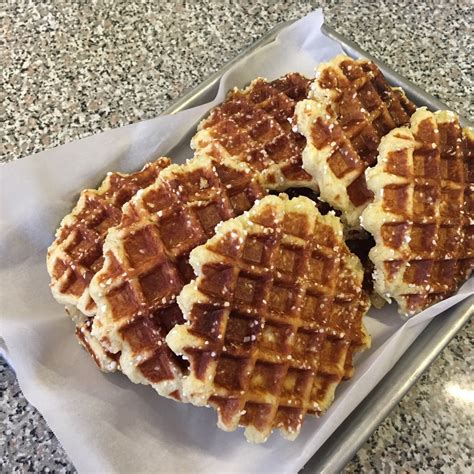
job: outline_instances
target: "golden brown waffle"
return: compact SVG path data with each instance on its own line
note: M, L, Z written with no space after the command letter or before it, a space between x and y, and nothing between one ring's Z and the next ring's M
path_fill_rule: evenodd
M64 217L56 233L56 238L48 250L47 257L47 266L51 279L50 286L54 297L61 304L77 307L84 315L91 316L95 314L95 304L89 295L89 283L94 274L102 267L103 259L102 246L109 228L118 224L121 218L121 207L140 189L144 188L153 183L158 175L171 162L166 158L161 158L156 161L145 166L141 171L131 174L109 173L101 185L97 190L89 189L82 191L78 202L69 215Z
M444 111L433 113L421 107L411 118L410 128L404 127L393 130L383 138L379 148L378 164L372 169L367 171L367 184L375 195L374 202L367 207L362 215L362 226L374 235L376 244L369 254L375 266L375 290L388 300L392 297L397 301L402 314L411 315L453 294L470 275L474 265L474 134L472 129L462 130L457 115Z
M104 372L113 372L117 370L121 370L119 363L119 354L114 354L110 352L101 344L99 340L92 335L92 330L93 318L89 317L80 324L76 325L75 334L79 343L89 354L95 362L98 367Z
M378 146L381 138L391 130L409 122L410 115L415 111L415 106L409 101L401 90L390 87L375 64L366 60L354 60L346 56L340 55L329 62L321 64L317 70L316 77L311 87L310 98L297 104L295 115L299 131L307 138L307 145L303 154L303 166L316 180L320 189L321 198L335 208L342 211L342 218L350 228L359 229L359 217L362 211L371 200L373 196L366 183L364 171L376 163Z
M178 303L188 322L171 330L167 338L170 348L190 361L190 372L183 382L184 395L195 405L212 405L218 412L218 427L228 431L244 425L247 439L253 442L264 442L274 428L279 428L285 437L293 439L297 436L306 413L320 414L331 404L336 387L343 378L352 376L352 354L370 345L370 339L361 321L369 306L368 298L362 290L363 269L357 257L350 253L343 240L342 224L333 214L321 216L312 201L305 197L290 199L283 195L265 197L246 214L218 225L215 236L191 253L190 262L198 278L184 287L178 298Z
M91 333L93 320L93 317L88 317L84 315L74 306L66 305L66 311L71 317L75 324L75 334L79 343L89 354L99 368L104 372L115 372L116 370L120 370L119 361L119 355L110 353Z
M181 378L186 366L182 359L173 354L166 345L164 338L174 325L183 321L181 312L176 303L176 297L184 285L194 277L188 262L189 252L213 235L216 224L242 213L250 208L255 200L265 195L263 189L247 165L230 160L214 163L209 157L196 157L183 165L172 165L162 172L154 184L141 191L123 207L123 217L119 226L110 229L104 245L105 264L91 281L90 290L98 308L92 332L111 353L120 353L121 370L134 382L152 385L161 395L181 399Z
M233 157L248 164L262 174L262 182L267 189L282 190L291 187L307 187L317 191L317 185L314 179L302 169L302 154L305 144L305 138L298 133L291 122L296 102L307 97L310 80L297 73L291 73L277 80L269 82L261 78L256 79L244 90L233 89L228 95L224 103L213 110L208 118L202 121L192 141L192 147L198 151L205 152L218 159Z

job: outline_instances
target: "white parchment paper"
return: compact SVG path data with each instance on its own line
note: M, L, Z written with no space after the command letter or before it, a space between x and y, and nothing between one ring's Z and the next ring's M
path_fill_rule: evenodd
M265 445L250 445L245 441L241 430L231 433L223 433L215 427L216 416L213 410L181 404L159 397L150 387L135 385L120 374L103 374L97 370L89 356L79 347L73 334L73 324L51 296L45 262L46 252L58 223L74 204L81 189L98 185L106 171L134 171L158 153L165 153L179 141L212 106L221 101L229 87L244 85L259 75L272 79L293 70L311 75L316 64L341 52L339 46L319 32L323 19L321 11L316 11L281 32L277 39L240 62L223 77L217 97L213 102L175 115L162 117L107 132L29 157L0 167L1 201L0 335L8 358L14 366L24 394L40 411L66 450L75 466L83 472L296 472L386 373L436 314L473 293L472 280L466 283L458 294L406 322L398 316L393 305L381 311L371 310L366 324L373 337L372 349L360 357L354 379L340 385L335 402L327 414L319 419L308 418L298 439L294 442L285 441L276 433Z

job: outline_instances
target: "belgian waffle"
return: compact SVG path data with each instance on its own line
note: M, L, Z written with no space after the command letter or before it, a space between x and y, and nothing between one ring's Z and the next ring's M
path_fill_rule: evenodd
M120 370L119 359L119 355L110 353L91 333L92 329L93 317L88 317L84 315L74 306L66 305L66 311L71 317L75 324L75 334L79 343L89 354L99 368L104 372L115 372L116 370Z
M295 103L307 97L310 80L297 73L292 73L272 82L260 78L256 79L244 90L234 89L228 95L224 103L215 108L207 118L200 123L197 134L192 138L192 146L195 150L204 152L218 159L225 157L233 157L248 164L262 174L262 182L267 189L280 191L290 187L307 187L317 191L318 187L314 179L302 169L302 154L305 144L305 138L299 134L291 123L294 112Z
M367 187L364 171L376 163L378 146L381 138L391 130L407 123L415 107L406 97L402 90L390 87L378 68L373 62L365 60L354 60L346 56L340 55L329 62L321 64L317 70L316 77L311 87L310 98L297 103L296 114L297 128L307 139L307 145L303 153L303 167L315 178L320 189L321 198L333 207L342 211L342 218L350 228L359 229L359 217L362 211L374 196Z
M369 254L375 266L375 290L388 300L392 297L397 301L402 314L411 315L454 293L471 274L474 264L474 134L472 129L462 130L457 115L444 111L432 113L422 107L412 114L410 128L404 127L393 130L380 142L378 164L372 169L367 171L367 185L375 195L374 202L367 207L362 215L362 226L374 235L376 244Z
M89 283L95 273L103 266L103 255L102 246L109 228L118 224L121 218L121 207L140 189L144 188L153 183L159 174L171 162L166 158L161 158L156 161L147 165L140 171L132 174L108 173L105 179L97 190L89 189L82 191L78 202L69 215L64 217L56 233L56 238L49 248L47 255L47 266L51 279L50 285L53 295L58 302L62 304L77 307L85 316L94 316L96 307L89 293Z
M103 266L103 243L109 228L120 222L122 205L130 199L138 190L148 186L170 162L168 158L160 158L154 162L147 164L141 171L131 174L109 173L97 190L89 189L82 191L78 202L71 212L62 221L57 231L55 240L49 248L47 255L47 266L51 279L50 287L56 300L65 305L66 311L76 323L75 331L78 341L88 352L101 370L111 372L118 368L117 357L106 350L91 334L92 321L96 308L89 292L89 283L94 274Z
M176 297L183 287L194 276L188 262L189 252L212 236L217 223L235 216L249 209L255 200L265 193L247 165L230 160L214 163L209 157L199 156L182 165L172 165L162 172L153 184L137 193L123 208L123 216L120 225L109 230L104 246L105 263L90 283L90 291L98 307L91 334L112 354L120 353L120 368L133 382L152 385L161 395L181 399L181 376L186 367L182 360L169 350L164 339L168 332L175 324L183 322L181 311L176 303Z
M362 290L363 269L357 257L350 253L343 240L342 225L335 215L320 215L312 201L305 197L290 199L283 195L265 197L246 214L218 225L214 238L191 252L190 262L198 277L182 289L177 301L188 323L172 328L166 339L170 348L190 361L190 373L183 380L184 395L195 405L211 404L218 411L218 427L228 431L244 425L247 439L253 442L264 442L275 427L286 437L292 440L297 436L306 413L321 414L331 403L340 380L352 376L352 354L371 345L361 320L369 308L368 298Z

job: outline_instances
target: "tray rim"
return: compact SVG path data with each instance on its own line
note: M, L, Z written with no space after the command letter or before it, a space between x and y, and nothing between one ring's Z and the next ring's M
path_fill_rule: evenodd
M357 451L373 433L446 346L464 326L474 312L474 295L471 295L444 312L442 317L438 316L431 321L384 377L348 416L306 463L301 472L307 473L338 472L349 462ZM201 98L215 91L223 74L239 61L250 53L273 41L281 30L297 21L296 19L279 23L251 45L197 85L172 102L160 115L174 114L205 102ZM320 30L326 35L336 41L349 56L366 58L375 62L391 84L402 86L409 97L418 105L425 105L432 109L443 109L452 110L448 106L395 71L383 62L361 49L357 44L343 36L324 22ZM473 126L468 120L460 115L460 121L463 126Z

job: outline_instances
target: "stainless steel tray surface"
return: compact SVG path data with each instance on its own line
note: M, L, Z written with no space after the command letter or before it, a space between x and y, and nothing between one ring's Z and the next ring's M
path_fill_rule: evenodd
M309 473L323 472L332 473L341 470L405 394L474 313L474 296L470 296L431 321L431 322L390 371L329 438L307 463L302 472ZM248 49L217 71L198 86L177 99L163 114L171 114L212 101L217 93L220 79L234 64L251 52L273 41L279 32L294 21L289 21L278 25ZM425 106L433 110L450 108L437 99L395 72L385 64L359 48L356 44L345 38L327 25L322 26L323 33L338 42L347 55L355 58L362 57L374 60L390 83L403 88L410 99L419 106ZM167 151L177 162L191 157L190 140L195 131L197 122L175 147ZM461 117L462 126L472 125L469 121Z

